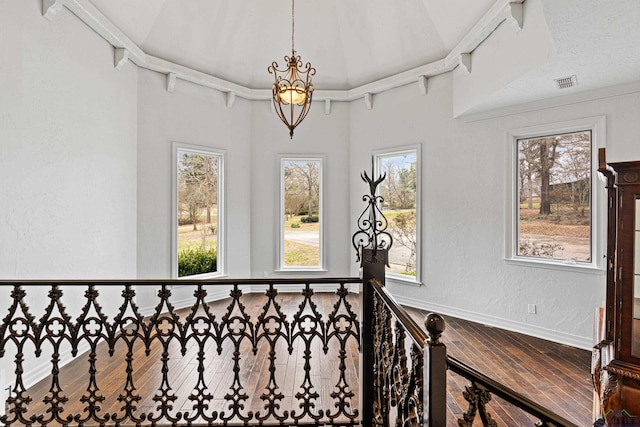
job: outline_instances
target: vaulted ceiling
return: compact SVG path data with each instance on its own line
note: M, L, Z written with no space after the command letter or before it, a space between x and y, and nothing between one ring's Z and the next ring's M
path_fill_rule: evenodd
M317 90L351 90L412 70L428 69L431 74L448 71L458 64L451 61L451 54L469 53L508 18L518 18L517 13L507 17L503 10L511 4L506 0L295 0L295 49L304 62L310 62L318 70L314 82ZM144 53L249 89L269 89L272 80L266 69L274 61L284 64L283 56L291 54L291 0L88 0ZM526 0L541 3L554 51L545 63L523 74L487 99L486 107L540 99L560 95L553 79L573 75L577 75L578 85L575 91L591 90L640 80L640 0ZM511 0L517 7L523 0Z
M403 0L399 2L388 0L297 0L295 4L295 48L304 61L310 61L317 70L316 86L328 89L348 89L444 58L491 6L496 0ZM271 78L266 68L274 61L283 62L283 56L291 54L291 0L91 0L93 4L109 18L145 52L251 88L270 87Z

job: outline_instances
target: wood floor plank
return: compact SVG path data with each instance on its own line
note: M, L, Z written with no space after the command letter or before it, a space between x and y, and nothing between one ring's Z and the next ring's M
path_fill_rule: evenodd
M592 388L590 372L591 352L501 329L491 327L477 323L445 316L446 329L441 340L447 345L448 354L504 384L580 426L592 425ZM457 417L467 409L466 402L458 397L464 388L465 380L450 374L448 378L448 388L451 396L447 401L449 411ZM503 418L507 416L502 411L517 412L506 403L493 401L489 406ZM409 312L420 325L423 321L426 312L408 307ZM448 426L458 426L455 422L448 419ZM517 426L521 424L499 424L500 425Z

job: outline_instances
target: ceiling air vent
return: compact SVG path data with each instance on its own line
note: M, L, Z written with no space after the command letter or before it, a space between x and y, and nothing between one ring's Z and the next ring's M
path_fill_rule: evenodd
M563 78L555 79L555 81L559 89L565 89L577 86L577 79L576 75L572 75L572 76L565 77Z

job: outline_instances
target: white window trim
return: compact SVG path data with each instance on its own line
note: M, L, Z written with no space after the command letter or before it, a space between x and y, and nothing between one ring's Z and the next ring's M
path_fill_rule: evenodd
M509 264L531 267L537 267L576 272L599 274L604 274L604 267L603 256L607 249L601 245L606 244L606 200L603 186L599 179L598 168L598 148L606 147L606 121L604 115L510 130L507 134L507 140L508 150L506 186L508 192L506 200L505 261ZM540 136L581 131L590 130L592 134L591 149L591 166L592 170L591 183L591 241L592 257L591 262L575 262L571 261L519 256L517 252L517 242L519 222L517 205L518 199L517 140Z
M172 144L172 153L171 157L172 165L172 201L171 205L172 209L171 242L171 275L172 279L185 280L216 278L225 277L226 275L226 212L225 193L226 187L225 172L226 150L174 141ZM187 151L198 154L219 156L221 160L218 167L218 215L217 266L217 272L178 277L178 239L177 235L178 227L178 217L177 213L178 199L177 158L178 151Z
M375 177L371 179L376 179L380 174L378 157L385 157L396 156L415 152L416 156L416 250L416 277L394 273L387 271L385 275L387 280L407 285L422 286L422 234L421 230L422 204L421 200L422 166L421 144L414 144L412 145L404 146L386 149L374 150L372 153L372 159Z
M322 155L283 155L278 155L279 161L279 200L280 198L278 221L279 222L278 255L276 272L326 272L325 259L325 246L324 225L325 221L324 210L324 178L326 163L326 156ZM285 212L284 201L285 190L284 183L284 163L288 161L300 162L303 161L317 161L320 163L319 186L320 190L318 195L319 199L319 265L315 267L309 266L284 266L284 224L283 220Z

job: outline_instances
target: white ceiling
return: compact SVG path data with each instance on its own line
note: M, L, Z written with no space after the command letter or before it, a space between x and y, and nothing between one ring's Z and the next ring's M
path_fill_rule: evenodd
M545 17L555 48L555 54L547 59L546 63L521 76L484 101L476 110L486 110L513 105L517 103L531 102L572 93L578 93L640 81L640 0L541 0ZM578 86L569 90L559 90L553 79L576 75Z
M320 90L350 89L443 59L450 53L494 5L497 0L297 0L295 6L295 49L304 62L310 62L318 70L313 84ZM92 4L147 54L253 89L268 89L272 79L266 68L274 61L284 64L283 56L291 54L291 2L287 0L90 0ZM487 99L484 108L492 108L561 95L552 79L576 74L579 85L576 91L589 90L640 80L640 0L528 0L541 2L556 52L546 63L522 76Z

